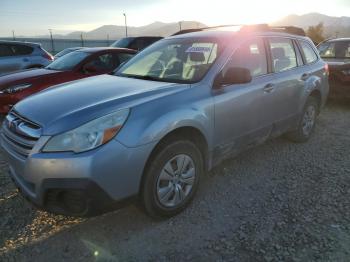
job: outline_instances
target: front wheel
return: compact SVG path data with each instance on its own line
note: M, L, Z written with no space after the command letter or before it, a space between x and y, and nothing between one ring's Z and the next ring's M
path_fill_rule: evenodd
M168 217L175 215L187 207L193 198L198 187L200 177L203 170L203 160L201 154L196 145L189 141L181 140L171 142L164 146L160 147L150 161L149 165L146 170L145 177L143 182L141 200L146 211L149 215L155 218Z
M295 142L299 142L300 143L308 141L314 130L316 122L316 120L319 110L319 108L317 100L313 97L309 97L304 107L304 109L298 124L297 128L293 131L286 134L287 138Z

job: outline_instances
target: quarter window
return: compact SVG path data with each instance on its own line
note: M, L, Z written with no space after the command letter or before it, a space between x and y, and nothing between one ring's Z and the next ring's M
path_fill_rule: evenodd
M247 42L237 49L231 58L228 64L228 67L237 67L246 68L250 70L252 77L267 74L267 65L266 54L263 41L262 39L255 39Z
M309 64L315 62L317 60L317 56L314 51L312 47L307 43L304 41L300 41L300 45L305 57L306 63L307 64Z
M295 52L293 45L292 40L284 38L273 38L269 39L272 61L272 65L275 73L276 72L280 72L288 70L297 67L297 60Z

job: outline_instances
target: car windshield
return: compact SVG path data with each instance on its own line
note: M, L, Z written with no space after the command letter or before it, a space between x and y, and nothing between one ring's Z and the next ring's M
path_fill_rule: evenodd
M116 75L124 77L129 77L149 80L169 82L180 83L192 83L200 81L208 71L210 67L214 62L223 48L223 44L222 43L212 39L186 39L177 39L163 40L156 43L143 51L134 57L117 71Z
M333 42L326 42L321 44L317 47L322 58L350 58L350 41L335 41Z
M127 48L134 39L133 37L126 37L128 38L123 38L115 42L110 46L112 47L123 48Z
M63 56L54 61L46 67L46 69L62 71L67 71L71 70L86 58L89 54L90 53L79 51L74 51Z
M56 58L61 57L64 55L72 52L76 50L75 49L71 49L67 48L68 49L65 49L55 55Z

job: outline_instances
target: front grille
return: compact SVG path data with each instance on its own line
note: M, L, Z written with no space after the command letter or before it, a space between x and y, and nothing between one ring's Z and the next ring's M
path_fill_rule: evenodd
M6 147L8 148L22 157L25 158L28 156L35 145L41 134L41 128L36 124L26 119L15 112L11 112L11 113L7 115L3 122L1 136Z

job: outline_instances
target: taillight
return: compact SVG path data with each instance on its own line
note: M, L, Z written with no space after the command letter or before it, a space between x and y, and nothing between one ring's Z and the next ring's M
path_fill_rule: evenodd
M326 63L324 67L325 71L325 72L329 77L329 65Z
M53 61L54 59L54 57L46 51L45 50L41 50L43 51L42 57L43 57L49 60Z

